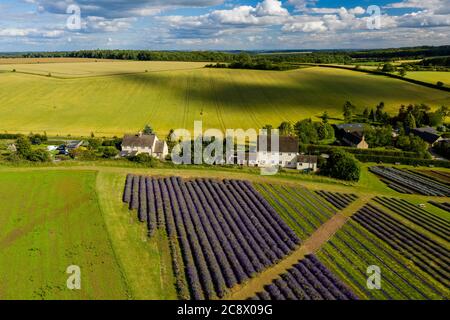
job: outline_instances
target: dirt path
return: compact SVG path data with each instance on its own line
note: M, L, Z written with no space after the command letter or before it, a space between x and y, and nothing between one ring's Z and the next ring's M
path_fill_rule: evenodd
M281 274L290 268L300 260L304 258L305 255L315 253L324 244L345 224L349 217L357 211L361 207L367 203L370 198L369 196L360 198L345 209L334 216L314 232L299 248L286 258L281 261L277 264L265 270L256 277L251 279L247 282L239 286L234 287L231 293L225 298L228 300L242 300L250 297L263 290L264 285L269 284Z

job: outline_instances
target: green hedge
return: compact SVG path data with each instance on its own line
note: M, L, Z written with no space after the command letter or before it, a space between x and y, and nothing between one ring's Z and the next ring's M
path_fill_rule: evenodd
M16 139L21 135L17 134L8 134L4 133L6 134L0 134L0 140L9 140Z
M318 145L305 145L307 153L312 153L316 154L321 153L327 153L333 150L339 149L355 155L378 156L388 156L395 157L412 158L416 159L422 157L418 153L412 152L393 150L384 150L364 149L360 149L349 147L340 146Z
M399 163L403 165L422 166L433 166L437 167L450 168L450 161L440 160L432 160L424 159L410 158L391 156L386 156L364 155L354 155L359 161L364 162L386 163L390 164L394 164Z

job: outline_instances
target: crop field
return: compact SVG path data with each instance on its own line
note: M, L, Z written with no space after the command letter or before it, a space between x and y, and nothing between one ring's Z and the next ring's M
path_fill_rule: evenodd
M439 81L443 82L446 87L450 86L450 72L445 72L423 71L415 71L413 72L408 72L406 77L409 78L416 80L427 82L434 84L435 84Z
M321 190L320 191L316 191L316 193L326 200L335 207L339 209L340 210L342 210L346 208L358 198L356 195L352 194L346 194L329 192Z
M450 279L450 256L448 248L448 240L445 245L403 223L400 220L369 204L361 209L352 218L364 227L388 244L407 258L430 277L443 284L444 286L449 284Z
M418 172L388 167L379 166L369 167L369 171L375 174L392 189L401 193L408 194L419 194L429 196L439 196L441 197L450 196L450 187L447 185L435 179L428 177Z
M216 181L205 179L199 179L186 181L175 177L160 179L141 176L127 175L123 197L124 203L129 203L130 209L137 209L139 221L147 222L148 232L152 236L157 228L164 228L169 239L180 298L191 298L196 300L220 298L224 297L228 289L244 282L271 265L281 260L299 245L300 240L267 202L248 182L233 180Z
M95 187L96 173L87 171L67 172L1 172L0 180L0 299L128 299L129 291L109 239L96 196ZM69 276L65 270L72 265L80 266L81 273L81 290L68 290L65 284Z
M433 201L429 201L429 203L441 209L450 213L450 202L446 202L442 203Z
M435 235L440 237L448 242L450 241L450 217L440 216L416 206L403 199L380 197L376 197L374 200L378 203L404 218L419 226Z
M449 299L450 293L446 284L440 283L419 267L410 262L410 256L394 249L386 240L389 235L378 237L378 233L369 232L366 228L367 224L359 224L352 219L342 228L336 234L326 245L322 247L317 255L320 261L326 265L333 273L344 281L362 299L380 300L391 299L407 300L412 299L416 300L427 299ZM369 290L366 283L367 279L367 267L373 265L380 266L382 279L380 290Z
M316 230L336 213L337 209L328 204L325 200L305 188L292 188L268 184L257 184L255 187L260 193L280 215L296 234L302 239L306 239Z
M326 110L331 118L342 119L342 105L349 99L360 111L367 106L375 106L381 101L385 102L387 112L395 113L401 104L425 103L433 107L450 104L450 93L424 87L386 77L345 70L312 67L283 72L270 71L217 69L203 69L199 63L165 62L81 62L76 63L21 64L0 66L0 70L9 71L0 73L0 112L2 116L0 131L29 133L45 131L52 135L88 136L93 132L98 136L112 136L141 130L146 123L150 123L160 136L164 136L172 129L183 128L192 129L195 120L202 120L204 128L260 128L267 124L277 125L285 120L294 122L306 118L316 119Z
M10 71L18 65L25 64L37 64L64 63L68 63L91 62L98 62L98 59L86 58L74 58L69 57L65 58L0 58L0 70L6 70ZM118 60L101 59L102 62L113 62Z
M309 255L295 265L270 284L265 286L265 291L258 292L257 295L251 298L253 300L358 300L358 297L339 279L333 274L313 255Z

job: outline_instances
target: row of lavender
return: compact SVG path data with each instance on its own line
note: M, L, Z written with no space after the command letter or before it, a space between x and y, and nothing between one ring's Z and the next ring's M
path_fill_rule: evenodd
M450 187L435 180L425 177L422 175L405 170L388 167L378 166L368 168L371 172L381 177L385 183L386 183L393 189L401 193L412 194L418 194L430 196L450 196Z
M429 203L445 211L450 212L450 202L444 202L442 203L433 201L429 201Z
M351 194L335 193L324 191L316 191L316 195L317 194L326 200L339 210L342 210L346 208L352 203L358 199L357 195Z
M300 240L268 203L253 187L249 182L226 180L222 182L204 179L186 181L176 177L161 179L128 175L122 200L130 204L130 209L138 209L138 218L147 224L150 236L158 228L164 227L172 244L172 257L176 259L176 245L181 249L182 262L185 268L185 276L190 297L194 299L211 299L223 297L229 288L245 281L250 277L282 259L299 245ZM187 298L182 281L178 281L180 297ZM175 271L183 269L180 261L174 261Z
M358 298L348 287L329 270L313 255L307 255L304 259L300 261L285 273L268 285L264 287L265 291L259 292L255 296L250 299L255 300L357 300Z
M430 232L446 240L446 241L450 241L450 221L443 218L433 213L427 211L412 204L405 200L401 199L382 197L376 197L374 200L380 204L406 219L412 222Z
M381 210L369 204L357 212L352 218L375 235L389 244L392 248L396 250L413 262L420 268L438 281L445 285L450 284L450 254L446 248L427 236L420 233L405 225L400 221L392 217Z

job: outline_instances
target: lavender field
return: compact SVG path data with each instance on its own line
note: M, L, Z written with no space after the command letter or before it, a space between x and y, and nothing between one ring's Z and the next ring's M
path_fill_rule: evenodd
M149 236L153 236L157 229L165 230L169 239L173 261L173 266L177 279L177 286L180 298L197 300L221 298L225 296L229 289L244 282L258 273L281 260L298 247L300 239L250 183L244 181L230 180L219 181L206 179L185 180L175 177L160 179L150 177L127 175L123 196L123 201L129 205L130 209L137 210L139 220L147 224Z

